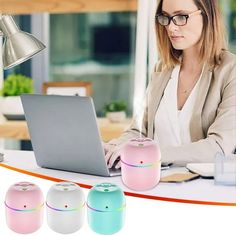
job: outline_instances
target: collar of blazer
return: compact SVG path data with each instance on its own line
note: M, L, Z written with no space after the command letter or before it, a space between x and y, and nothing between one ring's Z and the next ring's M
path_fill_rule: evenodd
M210 87L212 76L212 68L207 64L204 68L201 80L200 79L199 90L195 103L194 108L194 114L191 119L190 124L190 128L191 138L193 142L198 140L204 138L204 134L202 128L202 123L201 116L203 107ZM153 139L154 131L154 122L155 116L165 89L170 79L173 68L171 69L161 71L159 70L153 73L150 87L149 96L148 100L153 100L149 102L149 106L151 103L151 107L148 111L148 137Z
M210 88L211 83L213 76L212 77L213 74L212 67L206 65L203 72L202 77L200 81L199 87L199 91L194 105L194 114L191 119L190 124L190 130L191 138L192 142L194 142L205 137L202 127L202 119L201 117L203 108L206 101L207 95Z

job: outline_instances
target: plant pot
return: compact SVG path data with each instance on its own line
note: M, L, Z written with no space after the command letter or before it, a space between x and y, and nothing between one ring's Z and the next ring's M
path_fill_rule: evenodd
M24 112L23 107L22 105L20 96L7 96L9 97L4 97L2 101L1 112L7 119L23 119L24 117Z
M108 112L107 111L106 116L110 122L118 123L124 121L126 117L126 115L125 111L121 111L117 112Z

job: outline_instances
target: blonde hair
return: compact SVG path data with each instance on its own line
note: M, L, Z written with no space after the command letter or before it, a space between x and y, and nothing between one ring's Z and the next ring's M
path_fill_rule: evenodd
M199 59L208 63L211 65L215 65L220 63L222 50L227 49L227 45L226 40L222 19L218 4L218 0L193 0L199 10L201 10L203 19L203 29L201 37L199 42L201 46L200 49ZM156 28L157 44L160 55L161 62L164 67L170 68L180 63L180 57L183 51L174 49L170 41L165 27L161 25L156 21L155 24ZM160 0L156 11L156 15L162 13L163 0Z

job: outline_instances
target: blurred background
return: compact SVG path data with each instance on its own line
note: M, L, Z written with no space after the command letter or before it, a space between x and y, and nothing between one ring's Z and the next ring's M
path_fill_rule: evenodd
M137 40L144 35L136 30L142 23L146 25L146 21L153 21L153 15L149 15L149 19L145 19L145 9L139 8L138 3L126 8L108 10L106 5L104 12L100 7L98 12L90 10L86 12L58 14L52 13L14 15L14 18L22 30L30 32L39 38L47 47L40 56L37 56L30 60L4 72L4 78L14 73L24 75L33 79L35 93L42 93L43 83L48 82L79 81L90 82L92 86L92 96L94 100L97 116L100 117L105 117L105 105L113 101L124 101L126 104L126 111L127 117L131 117L133 113L134 103L135 84L139 83L139 77L135 71L135 67L139 66L135 60L136 53L139 48ZM229 47L232 52L236 53L236 0L219 0L228 37ZM151 43L149 39L149 52L145 56L144 60L149 68L154 66L150 58L157 58L155 45L150 49ZM30 145L23 141L19 143L4 140L5 147L23 149L30 149ZM147 68L145 85L146 85L150 76ZM143 21L138 20L138 14L144 16Z

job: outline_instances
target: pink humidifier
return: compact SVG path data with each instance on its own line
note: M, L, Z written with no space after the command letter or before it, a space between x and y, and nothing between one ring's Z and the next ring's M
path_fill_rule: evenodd
M151 139L145 138L136 138L138 139L133 139L126 143L122 149L121 154L121 169L122 179L124 184L131 189L136 190L147 190L155 187L159 183L161 170L161 155L160 150L157 143Z
M23 234L33 233L41 227L43 220L43 210L44 200L42 192L39 187L34 184L27 182L20 182L15 184L10 187L6 194L5 202L6 216L6 221L9 228L15 232Z

